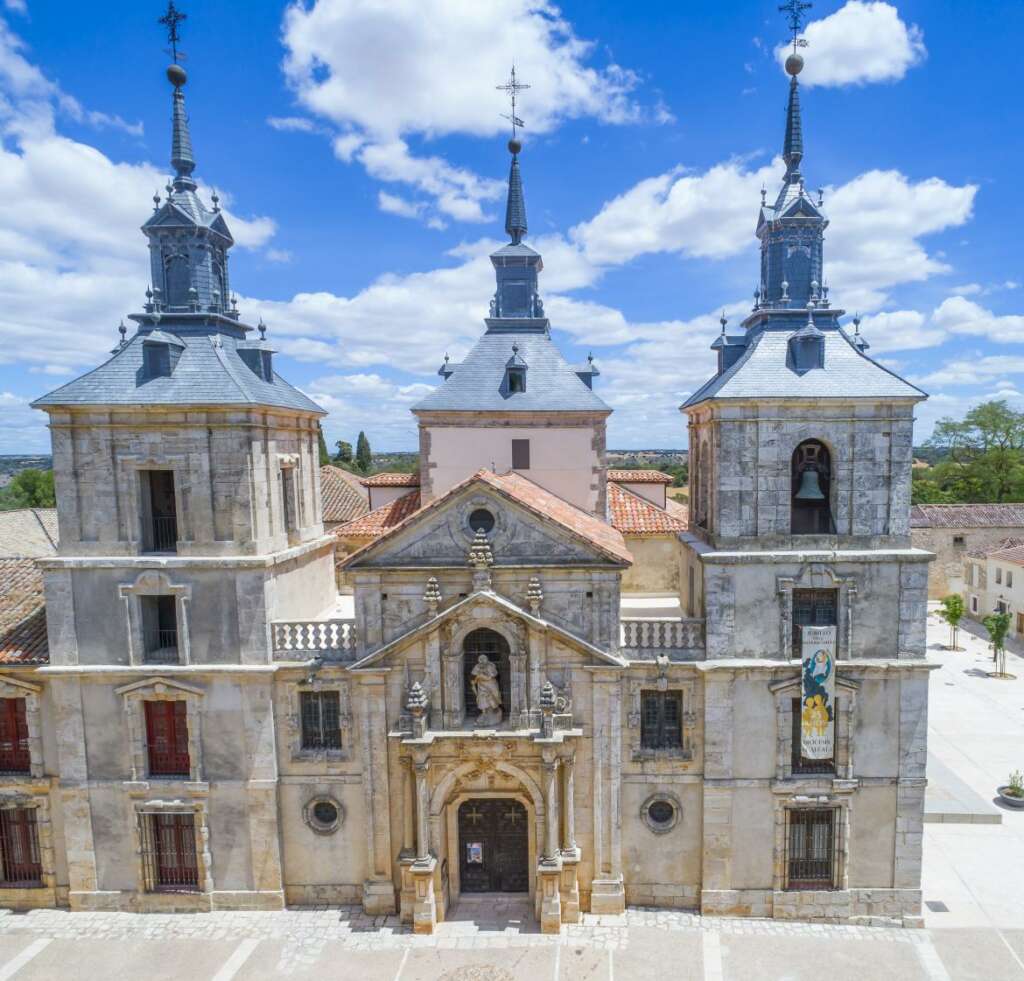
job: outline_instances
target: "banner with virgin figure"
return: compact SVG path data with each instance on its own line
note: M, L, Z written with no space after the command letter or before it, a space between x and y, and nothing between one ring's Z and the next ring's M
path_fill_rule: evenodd
M834 751L834 724L836 626L802 626L801 753L803 758L815 760L832 759Z

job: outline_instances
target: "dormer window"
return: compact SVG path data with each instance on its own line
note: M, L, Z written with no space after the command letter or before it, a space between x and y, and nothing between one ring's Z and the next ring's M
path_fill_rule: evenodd
M146 341L143 345L143 365L144 373L147 379L170 376L171 368L170 345L163 342Z
M269 383L273 383L272 351L255 347L244 347L240 345L238 349L238 354L249 369L262 380Z
M513 344L512 351L512 356L506 363L506 375L504 385L508 395L526 392L526 375L527 367L526 362L519 356L519 348L517 344Z
M790 353L791 367L799 374L824 367L824 333L814 325L812 316L809 311L807 324L799 330L794 333L790 340Z

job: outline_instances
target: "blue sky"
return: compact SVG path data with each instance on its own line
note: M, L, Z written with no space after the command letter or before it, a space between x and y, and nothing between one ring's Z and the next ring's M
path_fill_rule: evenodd
M731 0L722 4L433 0L183 0L188 104L201 184L219 190L238 244L232 254L232 279L246 321L264 318L279 352L278 370L330 410L325 426L330 442L366 430L376 449L414 449L416 429L407 408L432 386L445 351L457 360L479 334L494 282L486 254L501 241L507 134L500 84L514 58L525 82L520 111L527 121L522 159L532 244L545 255L542 291L561 347L573 361L592 351L602 371L597 390L614 408L608 440L611 447L680 447L686 434L677 406L712 370L711 342L724 308L734 328L749 308L757 277L755 220L762 182L776 194L787 84L776 53L787 34L776 0ZM827 275L834 305L861 311L872 354L933 394L918 412L917 439L926 437L936 419L993 396L1024 404L1024 281L1015 241L1024 210L1019 182L1023 127L1017 73L1024 3L817 1L810 13L802 94L807 184L825 189ZM99 362L116 341L118 321L143 303L148 264L141 226L168 174L170 96L157 1L117 0L90 5L52 0L0 1L0 452L37 452L49 446L43 418L27 402Z

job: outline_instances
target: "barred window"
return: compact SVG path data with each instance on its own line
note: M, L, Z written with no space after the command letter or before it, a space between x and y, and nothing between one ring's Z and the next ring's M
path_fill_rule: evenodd
M338 691L305 691L300 693L301 725L301 745L303 750L340 750L342 747L340 725L340 697Z
M195 892L199 890L198 866L195 839L195 819L193 813L145 813L139 815L145 889L149 892Z
M801 698L793 698L792 703L792 740L791 773L796 774L831 774L835 772L835 761L834 756L827 759L808 759L803 757L801 753ZM838 700L834 700L833 705L833 718L831 723L834 739L836 720L838 713Z
M190 776L190 764L188 734L187 706L184 700L167 701L148 701L144 702L149 766L150 774L156 776Z
M22 888L42 886L42 872L36 820L36 809L27 807L0 809L0 861L2 865L2 880L0 886Z
M789 811L788 857L788 889L830 889L835 883L835 808L822 809L797 809Z
M682 692L668 692L646 691L641 693L641 747L653 749L682 748Z
M30 773L30 757L26 711L26 700L22 698L0 698L0 773Z
M838 622L838 598L836 589L794 589L792 595L792 613L794 657L802 657L802 626L836 626Z

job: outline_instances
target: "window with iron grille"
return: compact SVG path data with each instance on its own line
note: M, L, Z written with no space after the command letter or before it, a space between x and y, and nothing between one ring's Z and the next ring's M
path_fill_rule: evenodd
M152 776L177 776L188 777L190 773L187 710L187 702L180 700L168 701L145 701L145 711L149 772Z
M682 692L670 692L646 691L641 693L641 747L652 749L682 748Z
M140 596L144 649L144 659L146 663L179 663L177 608L177 599L172 595Z
M794 589L792 595L792 613L794 657L802 657L802 626L836 626L838 622L837 618L838 606L838 591L834 589Z
M30 773L30 756L26 715L26 700L22 698L0 698L0 773Z
M340 724L340 696L338 691L305 691L300 693L301 729L301 746L303 750L338 750L342 748Z
M835 772L835 763L834 756L827 759L806 759L801 754L801 699L796 698L792 700L792 742L791 773L796 774L831 774ZM838 700L833 700L833 718L831 724L834 733L836 723L835 720L838 715Z
M827 889L833 887L835 880L835 808L823 809L795 809L789 811L788 848L788 889Z
M0 809L0 861L2 865L2 880L0 886L22 888L42 886L42 871L36 819L36 809L29 807Z
M193 813L144 813L139 816L145 890L151 892L199 892L199 880L195 836L195 818Z

